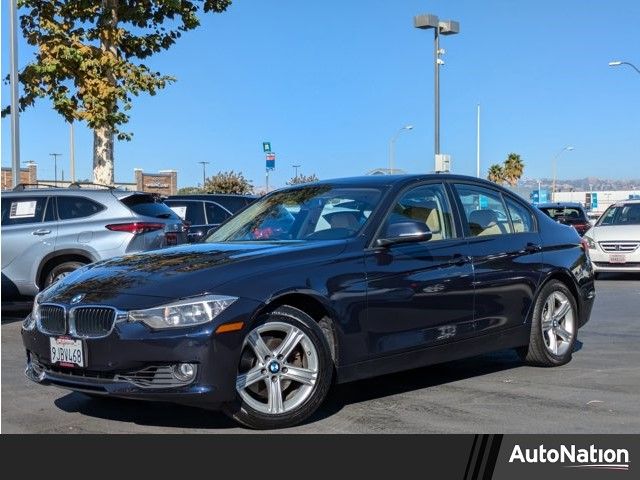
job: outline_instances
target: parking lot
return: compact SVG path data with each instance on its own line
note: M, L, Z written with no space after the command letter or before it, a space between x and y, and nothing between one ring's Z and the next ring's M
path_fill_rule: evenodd
M332 433L348 432L357 433L450 433L477 432L524 433L639 432L640 428L640 348L640 277L609 276L597 281L597 298L590 322L580 331L578 347L570 364L555 369L543 369L524 366L513 352L508 351L337 386L323 407L305 424L290 430L295 432ZM23 375L24 355L20 338L20 315L2 313L2 432L7 433L206 433L247 432L219 413L179 406L110 399L95 400L81 394L50 387L41 387L30 382Z

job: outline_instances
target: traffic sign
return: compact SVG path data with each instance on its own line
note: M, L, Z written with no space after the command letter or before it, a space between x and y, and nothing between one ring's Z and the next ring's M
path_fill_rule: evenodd
M276 157L275 153L270 152L266 154L266 169L271 170L275 169L275 163Z
M266 141L262 143L263 147L263 151L266 152L264 153L271 152L271 143L267 141Z

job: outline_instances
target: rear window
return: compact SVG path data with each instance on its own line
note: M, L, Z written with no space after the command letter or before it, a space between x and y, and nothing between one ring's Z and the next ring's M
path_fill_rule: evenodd
M554 220L571 220L571 219L587 221L587 219L584 213L580 208L572 207L545 207L539 209Z
M122 203L135 213L139 215L157 218L167 218L179 219L178 215L174 212L163 202L158 197L151 195L147 195L137 194L121 199Z

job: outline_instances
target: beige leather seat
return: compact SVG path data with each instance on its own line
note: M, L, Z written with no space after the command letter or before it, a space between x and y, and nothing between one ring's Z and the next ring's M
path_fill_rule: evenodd
M436 202L426 202L421 206L411 206L405 209L404 215L414 220L425 223L432 233L432 240L441 240L443 236L442 228L440 224L440 219L438 215L437 205Z
M498 235L504 233L498 223L498 219L496 213L490 209L483 209L479 210L475 210L470 213L468 222L471 233L474 236Z

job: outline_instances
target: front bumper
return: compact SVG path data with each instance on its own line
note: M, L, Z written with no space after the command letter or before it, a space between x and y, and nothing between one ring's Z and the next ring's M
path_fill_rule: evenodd
M110 334L104 338L82 339L86 360L85 368L64 367L50 363L50 337L36 329L29 331L22 329L22 335L27 357L26 376L34 382L89 393L136 399L165 401L212 408L236 398L235 381L243 339L251 325L254 313L261 306L258 302L242 299L237 301L211 323L194 327L160 330L153 330L139 322L118 322ZM190 382L180 382L171 375L172 367L182 363L190 363L196 367L195 377ZM220 334L214 333L218 325L230 322L245 322L242 330Z
M636 273L640 272L640 249L639 249L632 253L624 254L626 262L624 263L611 263L610 260L611 253L603 252L598 248L589 250L589 254L593 265L594 271L597 273L609 272L628 273Z

